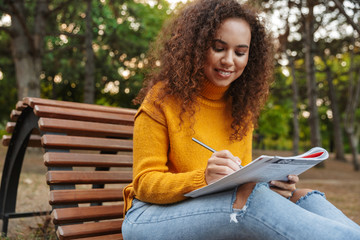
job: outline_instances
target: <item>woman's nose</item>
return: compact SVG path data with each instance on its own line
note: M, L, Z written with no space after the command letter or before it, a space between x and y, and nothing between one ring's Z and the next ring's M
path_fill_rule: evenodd
M230 52L226 52L222 58L221 58L220 62L223 66L228 67L233 65L234 63L233 54Z

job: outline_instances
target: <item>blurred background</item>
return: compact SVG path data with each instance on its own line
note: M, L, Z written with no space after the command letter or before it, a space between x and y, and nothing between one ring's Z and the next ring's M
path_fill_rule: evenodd
M0 0L0 135L5 133L5 125L16 102L26 96L136 108L131 102L141 88L148 61L146 53L165 20L172 16L187 0L81 0L77 1L65 0ZM355 170L359 170L358 156L360 131L359 124L360 112L359 108L360 96L360 2L356 0L255 0L251 1L239 1L256 6L262 12L261 16L267 23L268 28L274 35L276 50L274 57L275 71L270 97L259 121L259 126L254 135L254 148L266 150L290 150L295 154L314 146L322 146L335 154L335 158L340 161L345 161L345 154L350 154L352 164Z

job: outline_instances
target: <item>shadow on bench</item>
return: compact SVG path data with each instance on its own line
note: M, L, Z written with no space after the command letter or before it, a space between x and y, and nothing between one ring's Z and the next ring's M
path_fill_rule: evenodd
M61 239L122 239L121 230L123 215L123 201L122 190L132 179L132 145L133 123L135 110L69 102L32 98L25 98L23 102L19 102L11 115L12 122L7 124L7 130L12 136L3 135L3 144L8 147L2 178L0 193L0 215L3 221L3 231L6 235L9 218L29 216L36 214L45 214L45 212L35 213L15 213L17 190L21 168L27 146L35 146L44 148L44 162L48 169L46 177L50 190L50 198L49 202L52 206L52 218L57 230L57 236Z

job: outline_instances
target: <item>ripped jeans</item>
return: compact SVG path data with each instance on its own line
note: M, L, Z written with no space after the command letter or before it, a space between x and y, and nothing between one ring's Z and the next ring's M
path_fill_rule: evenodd
M163 205L148 204L135 199L131 208L127 213L122 226L124 240L135 239L139 240L148 239L202 239L206 240L215 239L272 239L307 239L342 240L360 239L360 226L349 219L338 209L325 199L322 193L314 191L299 199L296 204L269 189L269 185L265 183L258 183L254 188L245 205L242 209L233 209L233 204L236 198L236 189L228 191L183 201L175 204Z

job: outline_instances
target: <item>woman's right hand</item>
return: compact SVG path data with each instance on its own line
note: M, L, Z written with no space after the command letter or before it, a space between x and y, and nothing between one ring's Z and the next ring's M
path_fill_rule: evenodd
M205 171L205 179L208 185L218 180L223 177L232 173L240 169L241 160L237 157L233 156L231 152L227 150L224 150L220 151L214 152L208 161L207 167Z

